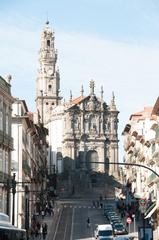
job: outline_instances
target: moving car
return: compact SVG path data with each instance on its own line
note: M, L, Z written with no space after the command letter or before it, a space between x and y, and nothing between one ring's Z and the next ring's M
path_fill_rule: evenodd
M113 229L111 225L112 224L104 224L100 225L97 225L97 227L95 231L95 239L102 240L113 240Z

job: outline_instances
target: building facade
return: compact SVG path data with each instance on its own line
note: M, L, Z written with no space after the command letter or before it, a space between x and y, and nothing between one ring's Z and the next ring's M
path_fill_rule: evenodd
M10 181L11 177L11 170L10 172L11 166L11 152L13 149L13 139L11 133L11 118L12 106L13 98L11 95L11 86L10 84L11 76L7 76L6 79L0 77L0 212L3 212L9 214L10 202L9 189L9 185L5 184Z
M14 139L14 150L12 153L12 173L15 174L16 186L15 201L14 210L15 214L14 219L15 219L14 224L19 227L26 228L26 218L29 222L33 213L39 211L42 201L45 202L45 195L41 195L43 190L46 189L47 162L47 145L46 140L47 130L40 124L35 124L36 117L33 113L29 112L25 101L23 100L15 99L12 108L12 136ZM28 219L25 214L26 212L26 199L27 197L29 211L30 212ZM13 214L13 205L11 205L11 217ZM26 189L28 190L26 193Z
M142 165L149 168L147 168L136 166L126 166L125 173L126 181L131 187L131 191L134 197L138 202L140 198L144 197L146 199L146 203L144 211L140 208L140 212L144 212L145 221L150 224L151 223L154 230L154 239L158 239L159 233L159 187L158 176L154 173L159 173L159 110L159 97L153 107L145 107L144 111L136 113L131 115L129 123L125 127L123 132L124 140L125 163L137 164ZM151 168L154 172L150 171Z
M60 90L60 80L59 71L56 69L57 53L54 42L54 34L49 26L49 22L47 22L42 33L40 53L39 54L39 61L40 65L36 85L36 106L42 121L49 131L49 143L50 147L48 155L48 162L52 170L57 172L68 171L79 169L89 170L99 172L107 172L113 175L118 173L118 165L108 165L109 162L118 162L118 111L115 104L115 98L113 93L111 103L108 105L103 98L103 89L102 87L100 96L95 95L95 83L92 79L90 82L90 93L84 97L84 91L82 86L80 96L74 99L70 95L70 100L67 102L62 102L59 94Z

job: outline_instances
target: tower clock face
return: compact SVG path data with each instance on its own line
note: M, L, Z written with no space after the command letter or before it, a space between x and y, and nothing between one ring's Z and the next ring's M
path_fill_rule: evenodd
M48 69L48 73L49 75L53 75L53 71L50 67L50 69Z

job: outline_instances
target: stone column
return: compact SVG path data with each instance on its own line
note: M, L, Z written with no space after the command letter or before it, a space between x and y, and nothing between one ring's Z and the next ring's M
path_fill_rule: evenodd
M98 170L101 172L105 172L105 163L104 165L105 159L105 157L104 150L105 152L104 148L104 144L102 143L96 150L98 154L98 160L99 162L103 162L103 164L98 164Z

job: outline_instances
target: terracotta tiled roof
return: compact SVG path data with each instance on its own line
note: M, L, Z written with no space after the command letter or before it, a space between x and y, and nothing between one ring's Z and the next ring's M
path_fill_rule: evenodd
M80 96L76 98L71 101L72 104L77 104L81 102L85 97L84 96Z
M144 110L140 112L135 113L130 116L130 121L131 119L142 120L148 117L151 118L152 114L152 112L153 108L151 107L144 107Z

